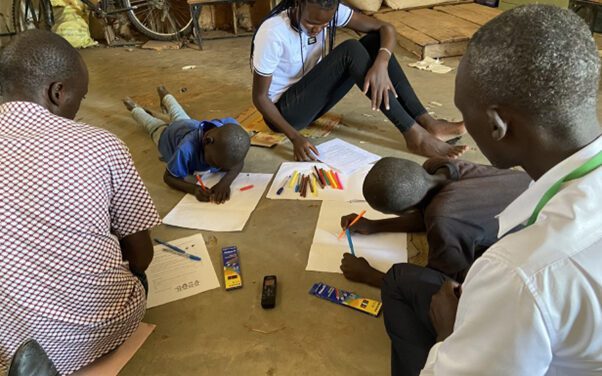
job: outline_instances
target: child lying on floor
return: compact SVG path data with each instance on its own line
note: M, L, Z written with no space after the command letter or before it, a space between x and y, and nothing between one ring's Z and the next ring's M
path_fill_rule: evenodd
M209 121L199 121L190 118L174 97L162 85L157 88L161 105L169 115L171 121L168 125L162 120L155 117L148 111L137 105L131 98L127 97L123 101L137 123L147 131L157 146L163 160L167 162L164 180L170 187L194 195L200 201L211 201L219 204L228 200L230 196L230 185L243 168L245 158L250 146L250 139L245 130L232 118L216 119ZM227 172L217 184L210 188L199 185L193 175L209 170Z
M497 215L527 188L531 180L526 173L512 170L502 170L461 160L429 159L422 166L412 161L395 158L383 158L374 165L364 181L363 194L368 204L373 208L384 213L395 214L396 218L377 220L363 218L349 228L352 233L369 234L381 232L426 232L429 248L428 267L439 271L460 282L464 279L469 267L487 248L497 241ZM342 260L341 269L347 279L381 287L384 274L370 266L364 258L358 258L347 253ZM341 217L341 226L346 229L356 214Z

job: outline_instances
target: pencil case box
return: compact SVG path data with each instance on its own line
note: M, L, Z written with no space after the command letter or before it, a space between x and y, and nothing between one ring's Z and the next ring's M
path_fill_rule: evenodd
M309 291L310 294L322 299L324 299L334 303L340 305L355 309L375 317L379 315L383 304L379 301L362 297L355 293L339 289L320 282L314 284Z

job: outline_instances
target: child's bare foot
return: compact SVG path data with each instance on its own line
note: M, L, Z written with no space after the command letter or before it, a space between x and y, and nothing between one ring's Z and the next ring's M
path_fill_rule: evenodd
M463 121L459 122L451 122L439 119L435 119L431 115L426 114L418 117L417 122L432 135L445 142L455 139L463 135L467 132Z
M122 101L128 110L131 111L138 106L133 100L131 97L125 97Z
M344 276L348 279L356 282L365 283L372 286L380 288L385 274L377 270L370 266L366 259L362 257L358 258L348 253L345 253L341 262L340 268L343 272Z
M416 154L428 157L439 157L455 159L462 155L468 150L468 146L464 145L450 145L442 141L417 124L414 124L411 128L403 133L408 149L412 152Z

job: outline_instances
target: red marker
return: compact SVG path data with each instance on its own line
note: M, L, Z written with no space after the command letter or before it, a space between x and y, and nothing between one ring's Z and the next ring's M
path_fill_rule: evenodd
M241 188L240 187L240 191L246 191L251 189L255 186L253 185L248 185L246 186L245 186Z
M195 175L196 178L200 185L202 190L206 192L207 192L207 189L202 180L200 176L199 175Z

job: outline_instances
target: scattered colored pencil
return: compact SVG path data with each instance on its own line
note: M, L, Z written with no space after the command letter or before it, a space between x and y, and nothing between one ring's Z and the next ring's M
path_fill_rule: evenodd
M294 188L296 185L296 181L298 177L299 173L299 172L295 170L293 174L289 184L289 188Z
M338 186L338 188L342 190L343 188L343 186L339 177L338 173L336 171L334 172L333 173Z
M241 188L240 187L240 191L244 191L249 190L255 187L253 186L255 185L249 185L245 186Z
M188 258L195 261L201 261L201 257L194 255L191 254L180 248L176 246L161 240L154 238L154 241L166 247L170 250L174 252L178 255Z
M289 181L292 177L292 175L289 175L284 181L280 188L278 189L276 193L277 195L281 195Z
M201 177L199 176L201 175L195 175L196 178L201 187L202 190L206 192L207 192L207 188L203 182Z
M351 253L351 255L355 256L354 248L352 240L351 235L349 228L347 228L346 232L349 246Z
M340 189L339 188L335 179L334 178L332 171L333 170L328 170L327 173L329 179L332 183L333 188L338 189Z
M326 188L325 187L321 180L320 179L317 175L316 175L317 174L312 172L312 176L320 187L322 189Z
M324 169L320 169L320 171L325 181L325 185L332 186L332 183L331 183L325 170Z
M338 237L339 240L343 235L344 235L345 231L349 229L352 226L364 216L366 212L366 210L361 211L356 217L346 228L341 231Z
M311 181L310 181L313 188L312 191L313 195L317 197L318 195L318 185L316 181L316 179L313 175L310 177Z

